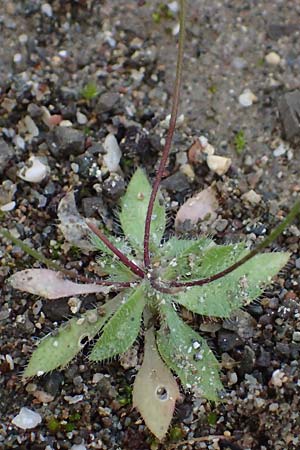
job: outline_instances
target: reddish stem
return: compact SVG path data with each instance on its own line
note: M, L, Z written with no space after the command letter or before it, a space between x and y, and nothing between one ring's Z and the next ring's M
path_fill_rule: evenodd
M165 144L162 156L152 190L148 206L145 223L144 240L144 264L147 269L150 265L150 251L149 247L150 237L150 231L152 215L155 201L159 187L170 151L173 136L176 124L180 94L181 80L182 76L183 60L184 39L185 31L186 0L181 0L180 21L179 43L177 59L176 76L170 122Z
M227 275L232 272L245 263L251 259L256 255L263 249L273 242L280 235L281 235L285 228L291 224L296 217L300 212L300 200L297 200L290 211L286 218L262 241L259 245L238 261L224 270L218 273L208 277L200 280L184 282L176 281L170 282L170 287L183 287L181 288L196 286L201 286L210 283Z
M116 248L100 230L92 223L88 221L86 221L87 225L93 233L99 237L106 247L112 251L124 265L128 267L134 274L141 278L145 278L145 274L143 270L132 261L127 258L120 250Z

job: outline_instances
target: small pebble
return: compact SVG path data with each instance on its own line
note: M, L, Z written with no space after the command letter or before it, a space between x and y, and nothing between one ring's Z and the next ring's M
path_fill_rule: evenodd
M74 404L78 403L82 401L84 397L83 395L76 395L74 396L64 396L64 399L70 404Z
M253 189L249 191L242 195L242 200L248 202L253 205L256 205L260 203L262 198L261 195L257 194Z
M42 418L41 418L40 414L37 413L31 410L26 407L22 407L18 415L13 418L12 423L23 430L35 428L36 426L42 422Z
M19 41L22 45L23 44L27 43L28 39L28 36L26 34L22 34L20 35L19 36Z
M87 450L87 447L83 444L74 444L73 446L72 444L71 450Z
M270 383L277 387L281 387L283 384L283 380L285 376L285 373L279 369L278 369L274 371L271 378Z
M85 115L79 111L77 111L76 116L76 117L78 124L82 125L86 124L88 120L86 116L87 115Z
M214 155L213 156L212 154L207 156L207 164L210 169L211 170L216 173L220 176L224 175L229 169L231 165L231 160L230 158Z
M247 62L244 58L238 57L234 57L232 61L232 66L236 69L241 70L246 68L247 66Z
M281 143L273 152L273 154L275 157L279 157L284 155L285 154L287 150L285 146Z
M105 139L103 146L106 152L106 153L103 158L105 164L110 172L115 172L119 168L119 164L122 154L118 143L117 140L113 134L108 134Z
M53 15L53 11L51 5L49 3L45 3L43 4L42 4L41 8L41 12L47 16L50 17L54 16Z
M300 333L299 331L295 331L294 333L293 331L293 335L292 337L293 341L298 342L300 342Z
M250 89L245 89L241 95L239 96L238 100L241 106L246 107L248 107L252 105L253 103L257 101L257 98Z
M272 403L269 405L269 410L270 412L274 412L277 411L279 406L278 403L274 403L276 402Z
M265 60L268 64L273 65L278 65L280 63L281 59L279 55L275 52L270 52L265 56Z
M22 54L18 53L17 53L13 56L13 60L15 64L17 64L21 63L22 59Z
M237 383L238 379L237 374L235 372L231 372L230 374L229 372L228 379L228 383L229 385L233 385Z
M9 202L1 206L0 209L3 212L7 212L11 211L15 208L16 204L16 202L14 201L10 201L12 202Z
M28 161L26 166L19 171L18 174L19 177L24 180L31 183L38 183L40 182L47 176L48 172L48 168L45 164L40 161L40 159L34 156L31 156Z

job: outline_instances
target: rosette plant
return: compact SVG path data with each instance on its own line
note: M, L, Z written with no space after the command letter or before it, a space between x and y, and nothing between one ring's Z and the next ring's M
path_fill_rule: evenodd
M165 145L152 188L144 171L140 168L135 172L121 201L119 217L123 237L108 236L93 223L88 221L78 225L90 233L90 241L95 250L100 252L99 263L106 276L102 279L88 278L60 268L45 258L41 260L48 265L48 269L27 269L10 276L12 287L50 299L96 292L108 293L112 290L117 294L98 307L70 320L40 341L23 374L24 378L39 376L56 369L65 367L90 340L91 350L88 358L94 362L107 361L125 352L142 336L144 344L143 360L136 376L133 388L133 405L139 410L147 425L158 439L163 439L167 432L179 394L178 379L182 387L212 401L218 401L222 388L218 361L204 337L185 322L181 313L184 308L195 314L212 318L226 318L258 297L287 262L291 254L284 252L260 253L263 248L270 244L299 213L300 205L298 201L283 222L254 250L249 250L243 242L232 245L216 245L213 240L205 237L191 240L174 237L164 241L166 214L159 188L169 154L177 116L182 69L185 21L185 0L181 0L179 44L176 77L171 117ZM33 250L29 250L33 256L42 259ZM83 283L67 280L71 277Z

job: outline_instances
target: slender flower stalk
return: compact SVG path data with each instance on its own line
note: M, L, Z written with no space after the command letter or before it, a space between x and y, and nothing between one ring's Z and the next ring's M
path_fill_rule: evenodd
M134 274L141 278L144 278L145 274L143 270L137 265L132 261L128 259L126 255L125 255L111 243L107 237L91 222L87 221L86 222L87 225L93 233L103 242L105 246L113 252L123 264L129 268Z
M171 113L170 123L162 156L152 190L148 206L145 224L144 239L144 264L147 269L150 265L150 250L149 246L150 240L150 236L151 220L155 201L166 164L170 151L173 135L175 130L177 117L180 93L183 65L184 42L185 38L185 28L186 6L186 0L180 0L180 21L179 42L177 60L176 75Z

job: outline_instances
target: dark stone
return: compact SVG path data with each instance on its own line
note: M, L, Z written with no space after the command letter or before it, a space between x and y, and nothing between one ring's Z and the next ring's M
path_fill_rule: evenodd
M55 371L46 376L44 387L45 391L55 397L60 391L60 389L64 381L64 377L62 373L57 371Z
M288 36L292 34L296 31L300 31L300 25L298 24L282 24L270 23L267 28L267 33L269 37L273 40L277 40L284 36Z
M276 344L276 352L281 356L285 357L289 357L290 353L290 348L288 344L279 342L279 343Z
M3 139L0 139L0 174L2 174L10 160L13 158L15 152L14 151L13 147L9 146Z
M283 124L284 132L286 139L290 141L297 137L300 137L300 90L294 90L296 91L289 92L283 95L279 100L278 106L280 114Z
M119 175L117 174L112 174L108 179L104 181L103 186L103 194L110 199L114 200L118 200L124 193L125 191L125 182L123 178Z
M271 358L271 353L266 351L261 347L260 354L261 355L257 358L256 363L259 367L268 367L270 366Z
M90 179L93 175L93 171L98 169L98 166L96 158L90 153L90 149L82 155L81 155L74 161L78 164L79 168L79 173L81 177Z
M52 302L48 302L46 301L43 305L43 311L47 318L52 321L56 321L64 319L69 316L70 312L70 309L68 305L68 299L63 298L61 299L55 299L50 301Z
M114 92L109 92L105 93L100 96L95 108L97 113L101 113L110 112L114 111L115 109L118 105L120 100L120 96L118 93Z
M181 172L178 171L172 175L162 181L161 186L165 189L170 192L179 192L181 193L189 190L190 186L188 177Z
M27 111L31 118L33 119L37 119L41 117L42 113L42 109L37 105L33 103L30 103L28 106Z
M247 307L247 311L253 316L257 318L263 314L263 307L258 303L252 303Z
M120 145L121 150L123 155L139 155L142 157L147 157L151 149L151 144L148 135L139 128L135 126L129 126L126 130L124 137Z
M238 370L239 375L241 376L247 373L251 374L253 370L255 364L256 358L254 350L250 347L246 345L244 349L243 354Z
M82 204L83 212L85 217L95 217L99 218L100 217L103 210L103 201L101 197L87 197L82 199Z
M82 132L72 128L68 127L56 127L55 130L48 135L47 140L49 147L50 151L55 158L67 158L71 155L78 155L83 153L85 149L85 137Z
M236 347L240 346L242 343L242 341L236 333L235 333L222 330L218 333L218 344L220 348L223 352L226 352L235 348Z

